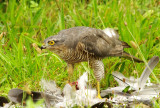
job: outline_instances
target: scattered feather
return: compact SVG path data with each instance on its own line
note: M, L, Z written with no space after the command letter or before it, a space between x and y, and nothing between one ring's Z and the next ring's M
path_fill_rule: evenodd
M153 56L155 57L152 57L148 63L148 64L144 70L139 80L139 85L140 89L143 89L145 85L147 80L149 77L149 76L154 68L158 63L159 61L159 57L157 56Z
M6 97L0 96L0 107L1 107L5 104L9 103L9 101Z
M154 68L158 63L159 62L159 58L158 56L154 56L149 60L148 64L144 70L141 76L141 77L136 79L132 77L128 78L125 77L122 73L118 72L112 72L112 74L115 80L118 82L119 86L117 87L110 88L101 91L101 96L104 97L104 96L109 94L110 93L114 94L114 98L109 98L109 101L117 104L121 103L125 103L134 105L136 105L132 103L136 102L143 103L151 106L151 102L153 97L157 98L159 97L160 89L160 85L156 84L153 84L149 82L149 83L150 84L146 83L149 78L150 73L151 73ZM132 91L128 93L129 90L133 90ZM127 89L127 90L125 93L124 90Z
M151 106L151 101L153 97L158 97L160 92L160 85L156 84L152 84L149 79L149 76L151 72L158 63L159 62L159 58L157 56L153 56L155 57L151 58L143 72L140 78L135 79L134 77L126 78L122 73L118 72L113 72L112 74L119 85L118 87L109 88L101 91L101 96L104 97L104 96L109 94L113 94L113 96L106 100L106 98L101 99L97 98L97 90L93 88L91 88L88 84L88 73L86 72L78 79L76 83L74 82L79 89L74 89L72 84L66 84L62 90L58 87L54 81L48 81L43 79L41 80L41 84L43 91L44 92L37 92L31 91L31 93L18 89L14 89L10 90L8 96L9 100L15 103L22 103L30 97L32 97L33 101L38 101L36 100L44 99L45 103L45 107L49 108L52 107L59 108L61 107L68 108L76 106L85 107L92 107L92 108L96 106L101 107L106 105L109 107L113 107L117 105L123 106L127 105L135 107L136 102L137 103L142 103L146 105ZM11 107L11 103L7 103L4 108L8 108L7 105ZM147 81L148 79L148 83L146 83ZM124 103L121 105L119 104ZM40 108L44 108L44 105L43 107Z
M18 103L24 103L25 105L25 101L30 97L32 97L33 101L36 102L41 99L42 99L41 94L41 92L39 92L31 91L31 94L27 93L27 92L17 88L13 88L15 89L11 89L8 94L8 97L11 102Z

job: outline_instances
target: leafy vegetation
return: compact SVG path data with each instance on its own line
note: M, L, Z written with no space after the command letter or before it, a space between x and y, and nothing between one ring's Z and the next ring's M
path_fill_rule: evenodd
M13 88L19 88L24 89L28 88L36 91L41 89L39 83L42 78L51 80L55 80L58 85L62 88L66 83L68 74L66 70L66 63L53 53L49 51L41 51L38 46L42 44L44 39L52 35L57 34L60 30L69 28L77 26L86 26L93 27L99 29L103 29L108 27L117 29L120 35L120 39L130 44L133 47L125 50L133 55L142 59L147 63L150 58L155 55L160 56L160 10L160 2L157 0L101 0L98 1L96 0L54 0L55 1L45 0L6 0L4 1L0 0L0 95L6 96L9 90ZM115 86L118 84L113 79L111 75L111 71L119 71L128 76L132 76L136 77L140 76L144 68L144 63L139 64L132 61L127 60L123 58L115 57L110 57L103 60L105 67L105 78L101 82L101 89L104 89L110 86ZM76 80L85 70L90 70L90 79L93 86L96 84L92 71L88 67L88 63L80 63L75 67L75 71L72 80ZM157 65L150 77L152 82L159 83L159 77L160 65Z

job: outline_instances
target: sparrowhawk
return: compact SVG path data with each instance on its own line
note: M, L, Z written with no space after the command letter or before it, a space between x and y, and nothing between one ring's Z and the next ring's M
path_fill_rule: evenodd
M60 58L61 58L67 62L68 68L67 68L69 75L73 73L74 64L79 62L88 61L90 66L93 70L95 77L98 82L97 84L98 90L98 97L100 97L100 91L99 84L100 80L104 77L104 66L102 60L103 58L113 56L111 57L117 56L129 58L134 60L138 62L142 62L141 60L133 56L132 56L124 51L124 48L130 48L130 46L125 42L119 40L119 36L117 31L113 29L109 28L103 30L87 27L82 27L75 27L67 29L60 31L57 35L51 36L44 40L44 45L40 48L43 49L47 49L54 52L56 54L60 56Z

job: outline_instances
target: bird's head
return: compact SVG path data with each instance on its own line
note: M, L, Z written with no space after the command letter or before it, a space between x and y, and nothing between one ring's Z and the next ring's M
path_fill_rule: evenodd
M62 45L64 40L59 37L61 36L56 35L55 36L51 36L44 40L44 42L42 46L41 45L41 49L47 49L53 51L51 50L56 50L58 48Z

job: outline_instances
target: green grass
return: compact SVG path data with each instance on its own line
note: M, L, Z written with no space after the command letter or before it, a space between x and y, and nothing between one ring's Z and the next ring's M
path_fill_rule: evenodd
M100 0L97 3L97 0L64 0L56 0L52 1L48 0L37 0L33 1L27 0L13 0L5 1L0 1L0 33L4 32L7 34L0 37L0 95L6 96L9 90L13 88L19 88L23 89L26 85L32 90L36 90L36 91L41 89L39 83L42 77L43 78L51 80L55 80L58 85L63 88L66 83L68 74L66 70L66 63L51 52L49 51L38 52L33 46L32 44L35 43L40 46L44 39L52 35L57 34L60 30L69 28L77 26L87 26L102 29L109 27L114 28L119 30L120 39L130 44L131 45L130 41L134 41L139 47L137 49L131 48L125 50L135 56L147 61L154 55L160 56L160 2L157 0ZM114 81L112 76L110 75L112 71L118 71L122 72L126 76L131 76L131 75L136 77L140 76L144 68L144 64L139 64L132 61L126 60L122 58L114 57L116 58L107 58L103 60L105 67L106 77L102 80L101 85L102 85L101 89L104 89L110 86L115 86L118 84ZM83 63L78 65L77 64L72 80L76 80L85 71L88 67L87 63ZM151 81L155 83L159 83L160 76L159 73L160 69L160 65L158 64L151 75ZM94 86L96 84L92 71L91 74L91 82Z

